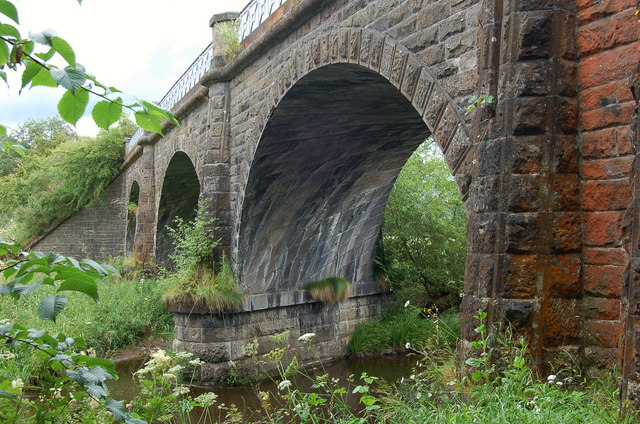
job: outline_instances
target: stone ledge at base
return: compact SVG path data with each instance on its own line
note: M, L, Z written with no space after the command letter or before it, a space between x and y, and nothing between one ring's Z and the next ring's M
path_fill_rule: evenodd
M279 298L281 302L250 302L255 295L249 297L249 305L257 305L256 309L245 309L232 313L219 314L198 310L170 309L174 313L175 335L173 347L176 352L186 351L192 353L204 362L195 377L202 385L221 383L231 377L240 380L254 380L262 373L275 371L272 365L256 364L254 359L246 356L242 350L247 344L258 341L257 358L270 364L263 355L280 346L270 337L289 330L285 365L296 355L301 368L318 361L322 362L337 359L345 355L350 338L358 324L381 314L382 309L391 303L391 295L378 293L353 295L339 304L327 305L312 300L301 291L265 295ZM297 340L305 333L316 333L309 344ZM289 300L300 299L300 295L305 299L299 303L288 303ZM366 291L361 289L355 293Z

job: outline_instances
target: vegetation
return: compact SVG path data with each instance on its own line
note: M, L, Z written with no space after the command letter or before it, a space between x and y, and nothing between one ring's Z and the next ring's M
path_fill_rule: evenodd
M225 60L228 62L232 60L242 51L242 47L239 34L239 21L237 19L231 22L224 22L218 23L214 26L214 30L218 35L223 43L225 56Z
M333 304L345 300L348 296L351 283L347 279L338 277L331 277L326 279L312 282L305 284L303 288L308 291L312 298L326 304Z
M17 163L14 171L0 178L0 195L3 199L0 210L8 219L4 229L5 237L10 236L21 245L32 236L42 234L54 221L66 218L83 207L100 200L105 189L118 172L123 160L123 140L134 132L134 126L128 121L121 121L119 125L107 131L103 131L94 138L77 138L69 126L61 120L53 118L43 121L31 121L21 126L10 138L24 144L26 153Z
M237 309L242 303L246 296L239 289L229 261L223 253L218 265L214 262L215 249L221 244L215 237L215 219L207 218L205 205L200 201L196 218L190 222L184 222L181 218L176 219L175 228L167 227L173 239L174 251L171 258L175 265L175 272L164 277L169 281L169 287L165 294L166 299L169 303L190 306L204 306L213 311L224 312Z
M357 326L348 345L348 350L350 354L359 356L372 353L385 353L427 350L433 352L444 350L451 354L455 348L460 336L460 322L459 315L452 309L439 315L434 311L427 309L421 310L409 304L406 308L397 307L386 310L380 318L363 323Z
M378 250L377 263L383 278L387 279L397 299L410 299L412 304L422 307L436 307L442 311L459 304L464 279L466 252L466 226L467 218L455 184L448 168L433 139L429 139L415 151L402 170L394 186L384 213L382 228L382 242Z

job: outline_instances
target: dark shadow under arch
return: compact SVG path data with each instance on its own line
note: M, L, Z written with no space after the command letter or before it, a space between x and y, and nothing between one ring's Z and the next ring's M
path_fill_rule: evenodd
M162 187L162 192L158 209L156 233L155 258L156 264L171 267L170 255L173 251L172 239L167 230L167 226L173 226L176 218L181 218L186 222L195 218L197 211L200 188L200 184L192 162L186 153L178 151L173 156L167 168Z
M138 208L139 204L140 188L137 181L133 181L131 187L127 205L127 226L125 242L125 254L130 257L134 252L134 247L136 232Z
M241 218L237 267L244 288L253 293L286 291L300 288L303 283L334 275L347 278L355 282L373 281L373 266L380 225L387 199L397 175L410 155L431 134L421 116L404 96L386 79L376 73L356 65L337 64L323 67L309 73L293 86L274 110L265 128L253 159L246 188Z

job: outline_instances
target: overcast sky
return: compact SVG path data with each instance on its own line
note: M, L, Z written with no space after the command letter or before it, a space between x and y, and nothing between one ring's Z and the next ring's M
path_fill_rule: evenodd
M29 31L38 32L52 28L75 49L77 62L81 64L101 82L118 88L125 92L150 101L159 101L211 40L210 17L215 14L230 11L240 11L250 0L84 0L81 6L74 0L14 0L19 12L21 33L25 36ZM18 96L18 83L14 76L9 90L0 79L0 123L11 127L26 120L57 116L56 105L63 91L42 87L26 90ZM97 131L88 111L76 127L80 134L93 135Z

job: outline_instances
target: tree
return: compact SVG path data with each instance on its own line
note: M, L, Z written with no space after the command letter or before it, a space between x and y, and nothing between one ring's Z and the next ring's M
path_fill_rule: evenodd
M414 304L428 306L434 304L442 309L458 304L464 278L466 251L466 226L467 218L456 185L451 176L447 165L433 140L429 139L418 148L404 166L392 190L383 218L381 247L378 254L378 261L396 294L402 300L410 299Z

